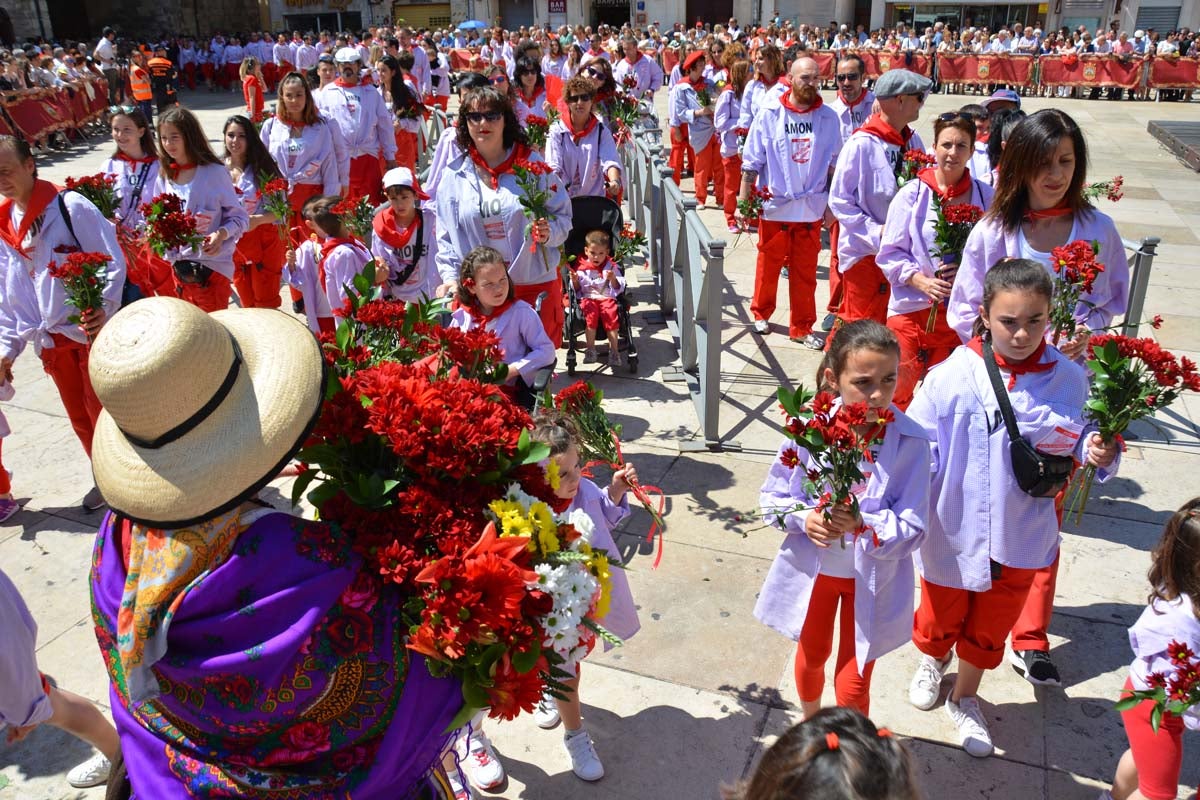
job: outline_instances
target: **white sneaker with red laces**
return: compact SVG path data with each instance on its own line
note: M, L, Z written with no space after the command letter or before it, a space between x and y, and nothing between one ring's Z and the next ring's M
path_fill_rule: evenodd
M502 784L506 777L504 769L488 737L481 730L472 730L464 751L460 739L460 761L472 784L482 790L490 790Z
M469 784L464 786L459 776L459 771L455 769L447 774L452 794L453 800L476 800L475 794Z

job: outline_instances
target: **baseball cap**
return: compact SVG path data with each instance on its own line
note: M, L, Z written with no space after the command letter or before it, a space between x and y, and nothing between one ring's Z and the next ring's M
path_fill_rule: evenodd
M406 167L397 167L386 172L383 177L383 187L386 189L393 187L405 187L413 190L419 199L424 200L428 200L429 196L420 189L413 174L412 170Z
M340 64L345 64L354 63L360 61L360 54L355 48L349 47L342 47L336 51L335 57L335 61Z
M1021 104L1021 99L1019 94L1013 90L1009 89L1001 89L996 91L989 97L981 101L979 104L985 108L990 108L990 105L996 102L1004 101L1013 102L1019 109Z
M322 53L318 58L318 62L330 63L334 63L334 57L328 53Z

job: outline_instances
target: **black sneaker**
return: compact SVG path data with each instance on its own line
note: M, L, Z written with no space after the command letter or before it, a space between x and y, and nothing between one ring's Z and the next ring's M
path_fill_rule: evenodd
M1012 650L1010 657L1010 661L1019 673L1033 685L1044 686L1062 686L1062 681L1058 669L1052 661L1047 651L1035 650L1018 651Z
M831 331L836 321L836 314L832 313L828 313L824 318L821 324L821 329L825 331Z
M305 306L303 298L292 301L292 307L294 314L305 314Z

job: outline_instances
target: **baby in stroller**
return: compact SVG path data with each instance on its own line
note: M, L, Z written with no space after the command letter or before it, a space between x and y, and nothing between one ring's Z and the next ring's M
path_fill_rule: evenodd
M620 267L612 259L611 233L597 229L586 233L584 251L571 275L572 284L585 322L585 345L584 363L596 363L598 359L595 347L598 324L603 321L609 345L608 363L614 367L622 364L618 340L619 320L617 299L625 289L625 281Z

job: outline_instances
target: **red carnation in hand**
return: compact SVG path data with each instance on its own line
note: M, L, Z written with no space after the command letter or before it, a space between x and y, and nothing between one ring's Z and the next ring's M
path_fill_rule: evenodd
M1194 651L1185 643L1177 641L1171 641L1167 648L1167 655L1175 665L1180 666L1188 665L1195 656Z
M795 447L790 447L781 452L780 457L780 461L782 465L790 469L794 469L801 462L797 451Z

